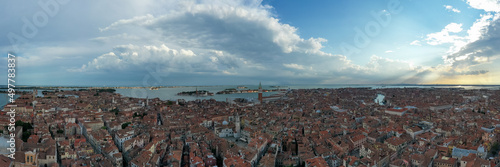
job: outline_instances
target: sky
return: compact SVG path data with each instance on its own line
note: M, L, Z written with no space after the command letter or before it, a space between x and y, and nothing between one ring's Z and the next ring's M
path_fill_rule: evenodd
M203 0L136 0L78 1L74 0L0 1L0 52L1 56L0 79L7 81L7 53L16 55L16 85L109 86L213 85L255 85L260 82L267 85L290 84L478 84L490 85L500 84L500 0L428 0L332 1L224 0L213 1Z

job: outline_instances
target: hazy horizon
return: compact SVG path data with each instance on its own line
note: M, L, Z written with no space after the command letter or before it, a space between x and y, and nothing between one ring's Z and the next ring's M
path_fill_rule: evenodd
M500 84L493 84L489 85L483 84L262 84L262 86L272 87L277 86L287 87L292 86L348 86L346 87L353 86L461 86L465 87L470 86L484 87L493 86L500 86ZM17 88L36 87L216 87L239 86L258 86L258 84L221 84L219 85L157 85L153 86L133 85L16 85ZM0 89L5 89L8 85L0 85Z

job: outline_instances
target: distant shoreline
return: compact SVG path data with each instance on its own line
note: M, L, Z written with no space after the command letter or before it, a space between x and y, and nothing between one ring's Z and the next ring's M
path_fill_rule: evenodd
M198 86L143 86L19 86L15 89L150 89L151 87L158 88L171 88L194 87L217 87L232 86L230 85L207 85L205 86L202 85ZM356 86L364 86L368 87L375 86L417 86L432 87L437 86L435 87L449 86L466 87L470 86L481 87L489 87L500 86L500 85L488 85L458 84L299 84L295 85L289 85L285 87L296 86L302 86L306 85L319 86L343 86L347 87ZM0 85L0 89L6 89L8 85Z

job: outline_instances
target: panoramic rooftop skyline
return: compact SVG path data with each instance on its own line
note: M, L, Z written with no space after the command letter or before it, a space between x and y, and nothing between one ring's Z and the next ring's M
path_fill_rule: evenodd
M16 73L16 85L129 85L148 86L171 85L204 85L255 84L261 81L267 85L278 84L481 84L489 85L500 84L500 49L500 0L434 1L430 0L414 1L408 0L358 1L325 1L314 3L302 1L170 1L99 1L43 0L36 3L29 1L9 1L1 2L3 16L0 20L0 31L3 35L0 41L1 60L7 64L7 52L17 55ZM6 80L7 65L0 65L0 70L4 71L0 78Z

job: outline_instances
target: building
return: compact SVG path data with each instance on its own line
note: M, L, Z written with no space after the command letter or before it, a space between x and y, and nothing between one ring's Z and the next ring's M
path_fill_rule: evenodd
M412 126L414 127L406 128L405 130L414 140L415 138L415 136L421 134L425 132L423 129L418 126Z
M453 147L452 152L452 157L455 158L461 159L462 157L469 156L471 154L475 154L479 157L482 158L486 158L487 153L485 149L481 144L480 146L478 146L477 150L469 149L464 149L456 147Z
M433 111L437 111L441 110L450 109L452 108L452 105L442 105L440 106L430 106L429 109Z
M119 149L119 150L123 150L123 143L128 140L134 137L134 130L132 129L124 129L117 131L115 134L115 142L117 145Z
M239 138L241 135L241 123L239 115L236 116L235 127L235 131L234 136L235 138Z
M457 167L457 159L455 158L446 157L442 156L443 157L440 157L434 160L434 167Z
M358 149L362 147L361 146L365 143L366 143L367 139L367 137L361 134L357 135L353 137L350 139L354 146L354 149Z
M390 149L397 152L401 152L406 145L406 143L403 139L393 136L395 137L388 138L390 139L385 140L385 142Z
M394 107L396 108L389 108L385 110L385 113L399 116L402 116L409 110L406 108Z
M320 157L316 157L314 158L313 158L305 160L305 167L327 167L329 166L325 160L324 158Z
M1 155L0 156L0 166L5 167L12 167L14 165L13 161L9 158L5 156Z
M18 167L16 166L23 167L35 167L39 166L38 161L38 154L36 151L36 149L32 151L24 151L26 152L21 151L17 151L15 154L15 158L14 160L15 162L13 166Z

